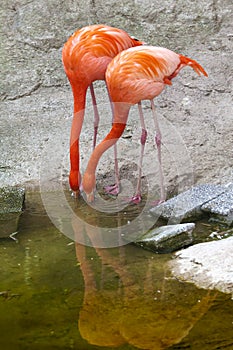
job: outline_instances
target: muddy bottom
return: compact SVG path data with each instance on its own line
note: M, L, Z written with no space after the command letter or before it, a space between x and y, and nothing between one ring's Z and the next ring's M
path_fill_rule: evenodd
M21 217L17 241L6 239L0 239L1 274L0 287L0 348L5 350L36 349L75 349L79 350L98 349L119 349L123 350L142 349L152 350L167 349L192 349L196 350L233 349L233 303L231 296L214 291L198 289L191 284L179 282L170 275L166 263L172 258L171 254L154 254L129 244L111 248L102 248L97 244L97 248L76 243L57 229L49 219L36 192L27 196L27 208ZM85 214L85 202L79 206L73 205L73 210L82 211L92 225L109 227L109 218L104 213L96 221L96 215ZM135 209L132 207L124 209L117 219L121 218L123 222L133 217ZM93 240L93 233L82 227L78 232L79 236L88 235L90 244ZM203 231L203 235L209 234L209 227L204 223L199 223L198 228Z

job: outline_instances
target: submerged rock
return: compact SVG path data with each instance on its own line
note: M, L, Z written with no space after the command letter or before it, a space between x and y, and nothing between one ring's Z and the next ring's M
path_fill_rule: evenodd
M8 237L17 232L19 218L22 212L25 196L25 191L23 188L9 187L5 187L0 189L0 238Z
M186 191L150 210L151 214L156 216L160 215L163 219L169 220L169 223L178 223L186 219L197 219L201 217L204 213L202 209L202 206L209 201L214 199L225 192L226 192L227 188L226 186L205 184L191 188L190 190Z
M227 293L233 293L233 236L222 240L204 243L201 243L188 248L176 253L174 260L170 261L169 265L175 277L185 281L195 283L199 288L214 289Z
M168 253L182 248L189 245L193 242L193 238L192 233L195 227L195 223L188 223L184 224L171 225L159 227L147 233L138 239L134 243L146 249L159 253Z

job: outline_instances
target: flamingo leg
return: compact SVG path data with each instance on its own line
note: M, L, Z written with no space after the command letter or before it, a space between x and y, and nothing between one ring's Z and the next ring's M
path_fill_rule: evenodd
M93 85L91 82L90 86L90 90L92 99L93 108L94 112L94 128L93 145L93 151L95 147L96 146L97 136L98 129L99 123L99 114L98 110L97 105L95 94Z
M119 194L120 190L120 181L119 170L117 154L117 146L118 145L114 144L114 158L115 176L115 184L107 186L104 187L106 193L112 195L116 196ZM108 89L107 84L106 85L106 86L110 103L112 112L112 123L114 119L114 112L112 100Z
M117 158L117 147L118 146L114 145L114 154L115 174L115 184L113 185L107 186L105 187L105 191L109 194L114 195L118 195L120 190L119 171L118 163ZM94 113L94 129L93 146L93 150L95 149L96 145L97 137L99 122L100 119L98 110L97 105L93 84L91 83L90 85L90 89ZM113 108L111 98L109 92L107 87L107 89L109 98L111 106L112 114L112 121L113 119Z
M165 201L165 197L164 180L162 169L161 152L161 140L162 138L161 133L158 122L155 105L153 100L151 100L151 106L154 122L156 133L155 137L155 141L157 148L158 155L159 169L160 190L160 199L154 204L158 204L157 205Z
M142 170L142 166L144 153L145 145L147 137L147 132L145 124L143 112L141 102L139 102L138 105L140 119L141 127L141 140L140 138L141 146L141 150L139 164L139 169L137 185L135 194L130 201L136 204L140 203L141 201L141 184Z

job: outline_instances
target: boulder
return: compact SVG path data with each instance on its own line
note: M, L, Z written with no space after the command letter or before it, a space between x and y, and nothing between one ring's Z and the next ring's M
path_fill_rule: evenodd
M195 283L199 288L214 289L227 293L233 293L233 236L222 240L197 244L193 246L178 252L175 255L175 259L169 262L169 266L174 276L180 280Z

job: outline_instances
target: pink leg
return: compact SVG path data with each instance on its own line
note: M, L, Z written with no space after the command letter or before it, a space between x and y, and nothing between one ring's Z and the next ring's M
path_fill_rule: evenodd
M94 129L93 146L93 151L96 145L97 136L99 121L99 115L97 107L96 97L95 96L93 84L91 82L90 86L90 90L92 99L93 108L94 112Z
M155 141L157 148L158 154L159 170L160 188L160 199L154 204L158 204L157 205L165 201L165 196L164 181L162 169L161 154L161 134L158 122L156 115L156 111L155 107L154 102L155 101L151 100L151 107L154 121L156 133L155 137Z
M131 202L137 204L141 202L141 184L142 168L143 158L146 140L147 138L147 130L146 130L144 118L142 109L141 102L139 102L138 105L140 120L142 132L141 130L141 140L140 138L141 146L141 151L139 165L139 171L137 185L135 194L130 201Z
M119 194L120 190L120 189L119 170L117 156L117 146L118 145L114 144L114 156L115 174L115 184L107 186L104 187L106 193L112 195L116 196ZM113 122L114 113L113 106L110 94L109 93L107 85L106 85L109 98L111 106L112 114L112 120Z

